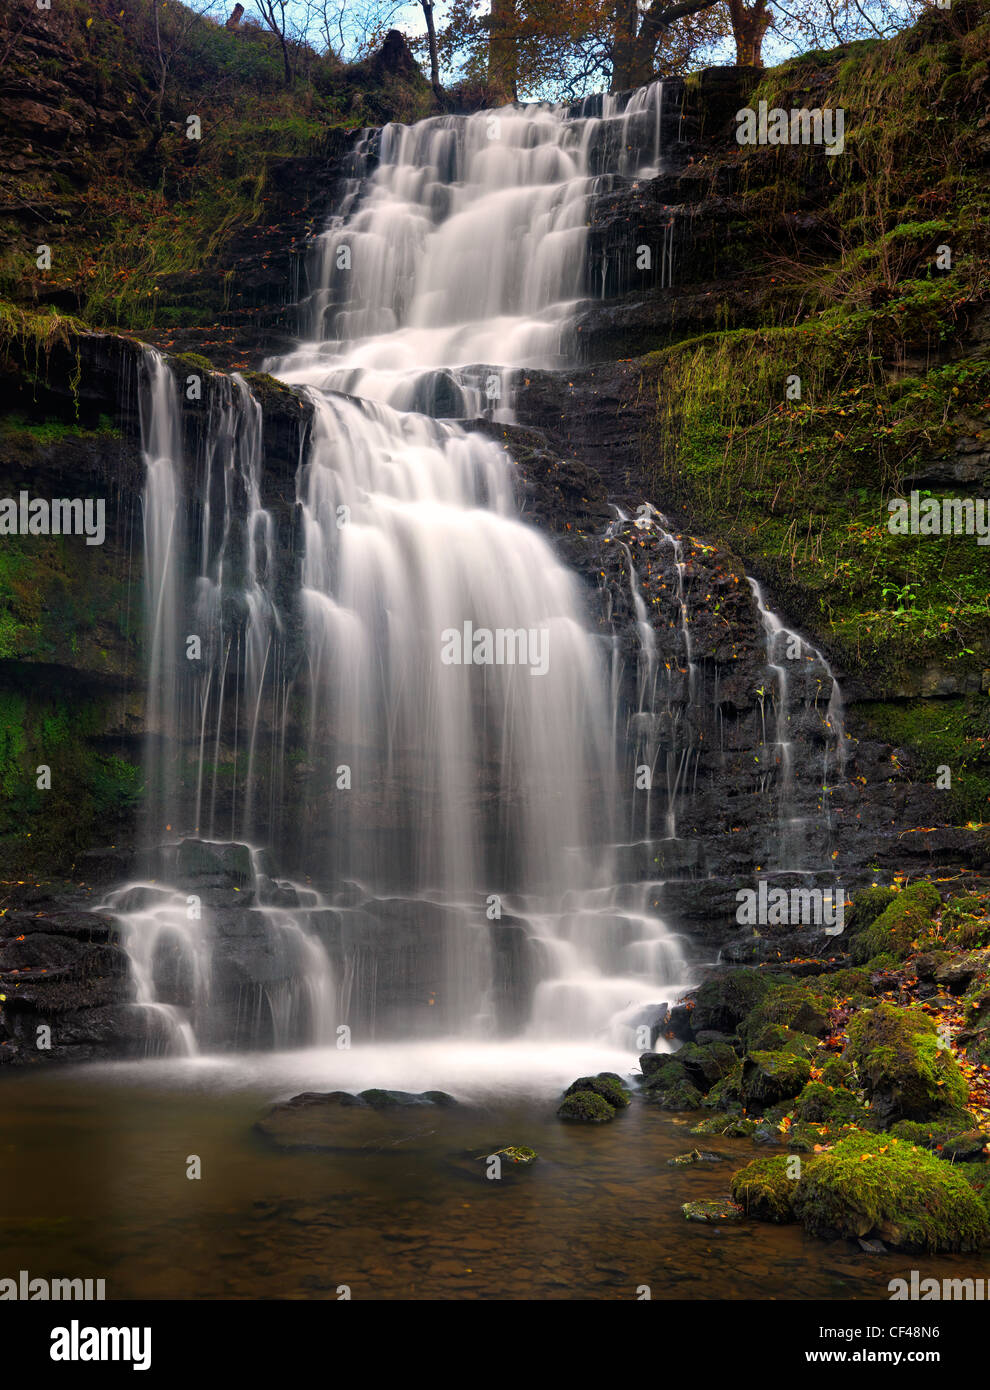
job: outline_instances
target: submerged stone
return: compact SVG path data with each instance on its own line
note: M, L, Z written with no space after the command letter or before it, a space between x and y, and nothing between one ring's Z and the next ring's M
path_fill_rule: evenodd
M687 1166L699 1163L718 1163L724 1161L722 1155L709 1151L695 1149L667 1160L667 1166Z
M716 1224L739 1221L743 1218L744 1210L740 1205L728 1199L720 1200L704 1200L685 1202L681 1207L682 1214L689 1221Z

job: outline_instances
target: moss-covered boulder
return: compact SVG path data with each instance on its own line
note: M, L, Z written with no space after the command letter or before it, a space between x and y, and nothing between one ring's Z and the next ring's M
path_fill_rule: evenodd
M627 1108L631 1100L630 1092L625 1088L620 1077L613 1073L600 1073L596 1075L578 1078L565 1090L565 1097L580 1092L591 1092L599 1096L615 1109Z
M868 1120L868 1112L860 1100L847 1088L827 1084L821 1081L810 1081L798 1095L794 1113L798 1120L833 1125L841 1124L862 1125Z
M849 1040L844 1057L855 1065L859 1080L870 1102L871 1110L879 1122L888 1126L899 1119L926 1120L949 1109L962 1110L967 1098L966 1084L950 1051L942 1047L934 1024L921 1010L882 1003L874 1008L856 1013L849 1022Z
M828 1031L827 1003L817 990L797 980L771 984L740 1026L739 1032L751 1049L755 1047L756 1041L769 1029L780 1028L788 1030L790 1034L803 1034L818 1038L823 1037Z
M794 1197L794 1212L808 1233L824 1238L877 1236L890 1245L909 1250L935 1252L976 1250L990 1239L990 1216L965 1177L926 1151L885 1135L855 1135L850 1135L806 1165Z
M705 1108L736 1113L741 1112L743 1097L742 1077L743 1073L743 1063L738 1059L734 1068L710 1089L703 1101Z
M758 1219L779 1223L794 1221L794 1198L798 1181L789 1175L794 1163L786 1154L757 1158L735 1174L731 1182L731 1195L744 1209L747 1214Z
M754 970L740 969L704 982L695 993L692 1014L692 1026L695 1032L707 1030L730 1034L734 1032L771 986L771 980Z
M615 1116L615 1108L593 1091L576 1091L566 1096L557 1110L557 1117L562 1120L590 1123L603 1123L613 1120Z
M842 1086L848 1084L853 1072L852 1063L844 1057L838 1056L830 1056L820 1068L819 1079L827 1086Z
M934 916L941 906L940 896L935 886L925 880L912 885L896 895L875 919L852 939L850 953L855 964L863 963L888 954L898 961L905 959L911 952L916 941L925 937Z
M770 1024L759 1031L758 1035L751 1038L749 1049L763 1051L789 1051L809 1058L818 1049L819 1039L811 1034L799 1032L779 1024Z
M898 896L897 889L875 885L855 895L846 918L846 930L851 934L859 933L871 925Z
M705 1092L737 1067L739 1059L731 1046L722 1041L703 1045L692 1043L684 1044L676 1054L676 1059L685 1072L688 1081L700 1091Z
M806 1059L787 1052L756 1052L748 1053L742 1064L741 1089L745 1105L762 1109L797 1095L810 1079L810 1065Z
M978 1128L953 1135L945 1140L937 1150L939 1158L954 1163L970 1163L985 1162L987 1158L987 1146L990 1141L990 1135Z
M686 1111L700 1108L703 1098L702 1094L689 1080L683 1067L675 1059L668 1059L663 1066L654 1071L643 1088L642 1095L645 1101L671 1111Z

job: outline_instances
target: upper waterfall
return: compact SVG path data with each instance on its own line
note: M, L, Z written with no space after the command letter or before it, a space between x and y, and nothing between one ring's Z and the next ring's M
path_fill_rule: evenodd
M397 408L450 416L478 415L484 407L504 410L506 368L564 366L576 348L568 326L575 303L589 293L585 248L591 200L617 175L650 177L661 157L662 82L628 95L599 98L573 109L538 105L427 119L412 127L390 125L362 136L352 157L352 174L338 212L316 243L310 265L310 288L302 307L306 342L295 352L268 365L282 379L386 401ZM481 366L501 369L493 382L482 377Z

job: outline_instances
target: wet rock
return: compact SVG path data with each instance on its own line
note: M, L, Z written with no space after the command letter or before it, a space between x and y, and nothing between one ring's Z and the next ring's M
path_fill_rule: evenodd
M576 1091L566 1096L557 1110L557 1116L560 1120L587 1123L604 1123L613 1120L616 1114L614 1107L593 1091Z
M342 1091L324 1093L306 1092L272 1106L255 1125L255 1130L281 1148L309 1148L313 1149L362 1146L373 1141L376 1134L386 1137L387 1130L366 1131L367 1117L374 1116L374 1124L381 1125L388 1117L393 1120L425 1110L440 1110L457 1104L453 1098L443 1092L412 1093L377 1089L369 1089L357 1095Z
M758 1052L747 1053L742 1065L742 1091L747 1104L762 1108L796 1096L810 1079L810 1065L808 1061L793 1054L781 1052Z
M565 1099L573 1094L589 1092L601 1097L607 1104L617 1109L625 1108L630 1104L631 1096L618 1075L613 1073L601 1073L596 1075L578 1078L564 1091Z
M667 1166L683 1167L698 1164L712 1164L724 1161L723 1156L713 1152L695 1149L667 1160Z
M743 1207L737 1203L728 1199L717 1200L690 1201L681 1205L681 1212L688 1221L698 1222L715 1225L741 1221L745 1213Z

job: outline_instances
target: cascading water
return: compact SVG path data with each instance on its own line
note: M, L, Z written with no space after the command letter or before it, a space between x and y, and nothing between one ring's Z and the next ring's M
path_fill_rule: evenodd
M585 247L589 201L611 175L657 164L663 88L658 83L625 101L606 98L596 113L535 106L391 127L362 140L341 212L319 242L304 312L310 339L268 370L307 391L314 412L297 482L299 573L290 593L278 596L272 559L274 520L261 504L261 419L245 383L237 379L210 422L185 535L175 521L183 506L179 398L162 362L150 354L143 415L149 476L145 493L153 712L162 740L148 773L153 830L172 837L157 857L162 881L134 886L110 903L126 919L139 1002L167 1011L175 1045L218 1044L224 1026L243 1042L313 1042L340 1024L368 1035L514 1035L632 1041L629 1024L687 980L679 945L656 914L650 883L621 884L612 855L622 810L605 644L589 631L580 587L539 534L516 519L511 464L501 447L452 423L485 407L509 415L514 371L567 360L571 311L586 290ZM236 861L237 844L187 838L191 835L278 839L275 810L288 761L301 773L303 805L292 850L327 895L324 899ZM259 944L281 962L267 983L256 978ZM189 598L179 577L185 566L198 576ZM183 664L182 643L197 637L196 658ZM267 812L259 813L258 780L266 786Z
M819 868L827 856L831 792L842 779L848 755L841 689L825 656L785 626L767 606L761 586L752 578L748 579L759 613L766 641L766 656L771 688L761 689L762 742L772 761L779 828L778 863L772 867L782 870L807 871ZM822 747L821 779L814 786L815 800L810 806L800 801L795 776L795 761L798 750L810 741ZM808 729L807 722L817 722L819 729Z

